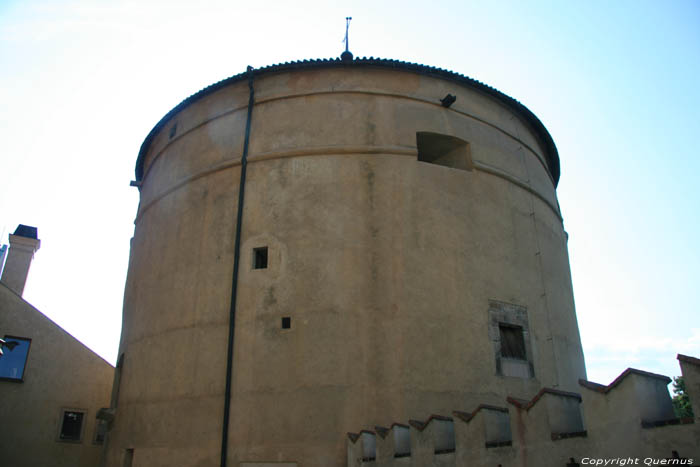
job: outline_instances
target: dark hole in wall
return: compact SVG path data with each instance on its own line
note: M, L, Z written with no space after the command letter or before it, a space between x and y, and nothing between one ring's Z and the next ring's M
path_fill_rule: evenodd
M264 269L268 267L268 247L261 247L253 249L253 269Z
M281 322L282 329L290 329L291 327L291 317L282 317Z
M462 170L472 170L472 161L469 143L459 138L452 136L429 132L417 132L416 137L419 161Z
M525 345L522 327L502 324L499 324L499 329L501 345L501 357L523 360L527 360L526 355Z

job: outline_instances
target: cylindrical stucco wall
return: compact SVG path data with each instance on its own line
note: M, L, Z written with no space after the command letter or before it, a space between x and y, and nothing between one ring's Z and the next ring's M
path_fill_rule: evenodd
M574 307L566 243L555 191L559 162L534 122L517 105L467 81L408 67L363 64L357 61L257 70L243 213L232 385L228 466L245 462L296 462L301 466L344 465L346 431L471 409L482 403L502 404L507 396L531 398L543 385L573 391L585 371ZM248 97L246 80L230 80L187 100L164 118L144 145L137 170L141 195L127 279L120 351L124 356L116 415L106 451L108 465L120 465L127 449L133 449L133 466L219 466L237 202ZM510 309L524 317L531 377L503 376L497 359L498 317ZM467 170L418 161L417 135L420 131L455 137L467 143ZM268 268L254 270L253 249L268 247ZM458 98L448 109L439 102L448 93ZM292 318L290 329L281 328L282 317Z

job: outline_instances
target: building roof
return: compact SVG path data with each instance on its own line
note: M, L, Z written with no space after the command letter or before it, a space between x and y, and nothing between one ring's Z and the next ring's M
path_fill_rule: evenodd
M541 142L546 153L547 164L556 187L560 177L560 169L558 152L551 136L539 119L526 107L516 100L485 84L468 77L449 70L413 63L395 60L370 57L364 57L353 59L318 59L288 62L252 70L253 74L257 77L279 72L286 72L298 70L313 70L331 68L358 68L391 69L413 72L419 74L434 77L464 85L489 96L504 104L515 113L524 119ZM154 127L143 142L137 159L135 171L136 180L141 181L143 176L145 156L155 135L179 112L194 102L227 86L247 79L247 73L243 72L220 81L209 86L188 97L166 114Z

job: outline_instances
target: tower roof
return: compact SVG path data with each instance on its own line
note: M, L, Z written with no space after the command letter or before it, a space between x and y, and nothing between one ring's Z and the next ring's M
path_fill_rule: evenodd
M406 71L454 82L466 86L491 97L504 104L522 118L531 128L542 144L544 149L548 168L556 187L560 177L560 163L557 149L551 136L540 120L526 107L518 101L507 95L483 83L461 74L445 69L397 60L368 57L349 59L338 58L305 60L281 63L253 70L253 74L257 77L279 72L285 72L299 70L313 70L331 68L358 68L391 69ZM215 83L186 98L164 116L154 127L142 143L136 163L135 174L137 181L142 181L145 156L155 135L179 112L196 101L229 85L246 80L248 76L246 71Z

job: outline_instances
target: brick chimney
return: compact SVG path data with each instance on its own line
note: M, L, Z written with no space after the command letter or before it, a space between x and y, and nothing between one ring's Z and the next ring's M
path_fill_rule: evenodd
M23 292L27 278L31 262L35 253L40 247L40 241L37 236L38 235L37 228L20 224L13 234L9 235L9 239L10 247L0 281L2 282L9 288L21 296Z

